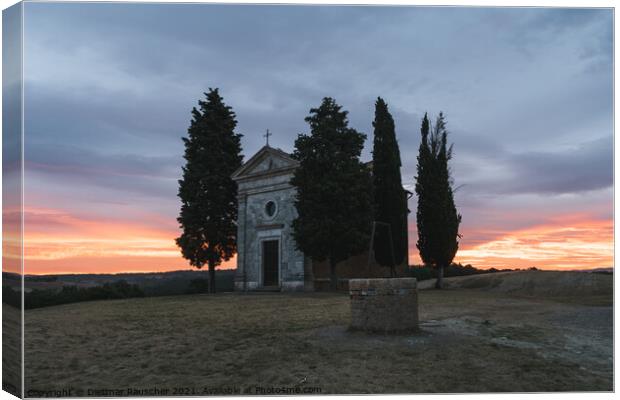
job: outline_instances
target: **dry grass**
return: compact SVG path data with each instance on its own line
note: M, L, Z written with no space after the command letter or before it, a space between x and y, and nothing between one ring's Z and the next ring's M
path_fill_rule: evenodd
M572 299L593 298L611 299L613 295L613 275L565 271L520 271L518 272L502 272L449 278L445 279L445 287L452 288L481 289L515 295L536 297ZM434 280L420 282L420 288L433 288Z
M349 312L348 296L341 294L217 294L93 302L26 311L26 390L72 389L85 391L89 389L165 388L188 387L200 393L203 387L231 386L243 389L257 386L320 387L322 393L376 393L612 390L612 307L509 297L501 293L471 289L420 292L420 317L423 322L420 334L404 336L381 336L347 331Z
M21 360L21 340L22 332L21 328L22 324L20 310L3 303L2 308L3 312L2 317L2 385L4 390L15 395L21 394L21 371L22 367Z

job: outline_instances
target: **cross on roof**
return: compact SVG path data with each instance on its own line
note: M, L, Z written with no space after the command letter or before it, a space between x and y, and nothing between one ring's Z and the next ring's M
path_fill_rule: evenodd
M262 136L266 138L266 145L269 146L269 136L273 136L272 135L269 131L269 129L267 129L265 134Z

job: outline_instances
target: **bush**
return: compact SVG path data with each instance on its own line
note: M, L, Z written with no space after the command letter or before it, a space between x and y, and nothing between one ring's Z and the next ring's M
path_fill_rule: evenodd
M208 293L209 281L210 280L202 278L198 278L196 279L192 279L189 284L186 294ZM216 286L218 281L216 279Z
M6 304L16 308L21 308L21 291L15 291L12 287L8 285L4 285L2 291L2 301Z
M409 268L409 276L415 278L419 281L421 281L435 278L436 276L436 272L430 268L429 267L419 266L414 266Z
M144 294L138 285L132 285L123 280L110 283L106 283L101 286L82 288L73 285L63 286L60 291L49 289L35 289L30 292L25 294L25 301L24 308L29 309L70 303L96 300L144 297Z
M511 269L504 269L500 270L495 268L486 269L478 269L469 264L464 266L460 264L455 264L453 263L444 270L444 277L463 276L488 273L512 271ZM438 278L436 269L421 265L415 265L410 267L409 265L408 276L414 277L419 281Z

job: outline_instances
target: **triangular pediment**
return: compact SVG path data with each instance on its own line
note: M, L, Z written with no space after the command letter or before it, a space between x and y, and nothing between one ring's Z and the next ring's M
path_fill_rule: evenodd
M299 163L295 160L287 153L279 149L268 146L264 146L231 176L235 180L253 176L261 176L261 175L291 170L297 167Z

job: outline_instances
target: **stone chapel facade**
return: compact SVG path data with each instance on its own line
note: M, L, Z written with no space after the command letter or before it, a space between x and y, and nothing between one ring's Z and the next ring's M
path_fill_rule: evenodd
M289 183L299 163L286 152L266 145L262 148L231 176L238 184L237 259L237 268L235 278L235 290L241 291L258 290L310 291L327 287L329 283L329 267L326 262L314 263L297 248L292 233L292 222L298 215L294 203L296 189ZM338 273L342 279L345 288L349 278L360 277L390 277L390 269L369 262L368 253L366 252L338 264ZM407 264L406 260L403 265L397 266L397 274L402 276Z

